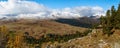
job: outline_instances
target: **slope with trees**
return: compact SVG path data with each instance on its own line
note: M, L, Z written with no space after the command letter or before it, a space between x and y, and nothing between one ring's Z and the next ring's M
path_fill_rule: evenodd
M115 31L115 29L120 29L120 3L118 7L116 10L114 6L113 5L109 11L108 9L105 16L101 16L100 20L100 24L101 24L103 28L103 32L104 34L108 34L108 36L114 33Z

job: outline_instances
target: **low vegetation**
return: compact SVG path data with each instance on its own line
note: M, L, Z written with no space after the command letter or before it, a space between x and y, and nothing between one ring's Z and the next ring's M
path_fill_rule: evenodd
M29 32L23 32L25 33L18 31L13 31L7 30L7 27L5 26L1 26L1 30L0 28L1 32L0 30L1 34L1 37L0 35L1 39L1 43L0 41L1 45L1 47L6 48L25 48L25 44L27 48L28 47L33 47L33 48L37 46L38 47L40 48L42 44L42 43L49 42L53 42L53 43L57 41L58 42L66 42L71 39L77 38L85 36L90 32L92 31L88 31L81 33L77 31L75 32L77 33L71 34L66 34L62 35L54 34L48 33L50 34L45 34L39 37L38 36L36 37L30 35Z
M84 28L76 27L64 24L62 24L52 21L41 21L36 23L32 21L28 22L30 21L16 21L18 22L13 21L11 22L9 24L9 22L2 24L1 23L0 30L0 35L1 33L0 38L1 38L0 41L0 48L31 48L29 47L33 48L37 47L39 48L41 47L43 43L51 42L55 43L53 42L57 42L56 41L61 43L62 42L66 42L71 39L77 38L85 36L90 32L92 31L85 31L89 29ZM60 28L59 29L60 32L56 31L59 30L56 28ZM67 30L63 30L63 28L65 29L69 29ZM30 29L31 30L26 30L26 29ZM49 24L52 26L47 25Z

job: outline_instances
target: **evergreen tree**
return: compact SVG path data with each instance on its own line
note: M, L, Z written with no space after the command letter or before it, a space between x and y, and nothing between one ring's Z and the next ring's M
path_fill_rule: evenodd
M112 6L111 9L111 17L115 17L116 15L116 10L114 6Z
M117 10L117 16L120 16L120 3Z
M116 14L115 20L116 24L116 27L119 28L120 28L120 4L119 4Z
M115 19L116 15L116 10L113 5L111 8L111 14L110 12L111 16L111 21L110 19L111 23L110 21L111 25L110 26L114 28L116 24L116 17Z
M111 33L114 33L112 31L116 27L116 24L119 24L115 22L118 20L116 19L117 16L116 15L118 11L116 12L116 9L114 8L114 6L111 7L111 10L107 10L106 15L105 17L101 17L101 19L100 19L102 23L101 25L103 26L103 33L108 35L108 36L111 35ZM120 8L120 7L119 7ZM120 9L119 9L120 10Z
M110 10L107 10L106 16L107 18L106 19L106 23L107 27L110 27L111 22L110 21L111 19Z

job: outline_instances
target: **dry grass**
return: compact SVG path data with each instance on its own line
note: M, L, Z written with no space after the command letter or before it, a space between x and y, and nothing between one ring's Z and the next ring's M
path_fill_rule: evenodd
M69 47L74 48L119 48L120 46L120 30L116 30L114 34L109 37L107 35L103 35L102 30L101 32L101 28L99 31L99 29L91 33L87 36L80 38L73 39L68 41L69 42L61 43L49 43L43 44L43 48L44 48L49 45L52 47L57 48L57 46L61 46L61 48L71 48ZM45 45L46 45L46 46L45 47Z
M59 23L52 20L30 20L20 19L22 20L10 21L0 21L2 26L3 25L4 25L8 27L8 29L12 30L25 32L29 32L31 36L40 36L44 34L51 33L63 35L64 34L72 34L76 32L76 31L83 32L88 29L86 28L77 27L66 24Z
M76 31L83 32L87 30L87 28L76 27L74 26L69 25L56 22L52 20L19 20L15 21L0 21L1 25L3 25L7 26L9 30L12 30L24 32L29 32L31 36L36 37L38 37L48 33L61 34L59 35L68 34L74 34ZM80 38L72 39L67 42L62 43L54 42L56 43L47 42L49 43L44 43L42 44L42 48L44 48L48 46L50 46L54 48L56 48L60 46L62 47L60 48L71 48L69 47L74 48L113 48L117 47L119 48L120 46L120 30L116 30L113 35L112 35L109 37L105 35L104 36L101 30L102 29L94 29L93 32L86 36Z

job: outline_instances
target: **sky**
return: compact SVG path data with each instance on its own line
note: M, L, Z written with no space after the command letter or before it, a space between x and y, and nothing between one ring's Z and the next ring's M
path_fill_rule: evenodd
M106 10L110 9L113 4L116 8L120 2L120 0L29 0L27 1L32 1L36 2L40 4L42 4L47 7L50 8L58 9L59 8L73 7L80 6L100 6L101 7L105 10ZM6 0L0 0L1 1L8 1Z
M51 8L61 8L70 7L83 6L99 6L103 8L105 10L109 9L112 5L113 5L117 6L120 2L120 0L30 0L32 1L39 2L37 3L43 4L48 7Z
M86 16L93 16L100 15L98 16L105 15L106 10L110 9L111 6L114 5L117 7L120 1L118 0L0 0L0 18L5 18L3 17L12 18L38 18L42 19L49 18L76 18Z

